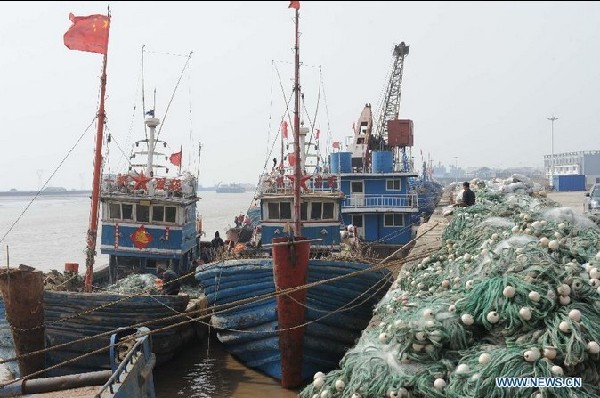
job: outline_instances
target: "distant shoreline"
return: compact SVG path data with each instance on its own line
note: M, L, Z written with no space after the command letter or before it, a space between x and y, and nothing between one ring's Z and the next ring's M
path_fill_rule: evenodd
M59 190L55 191L42 191L38 193L38 191L0 191L0 197L17 197L19 196L32 197L38 194L40 196L79 196L86 195L91 196L92 192L91 190ZM215 192L216 187L202 187L198 189L198 192L211 191ZM248 190L245 191L248 192Z

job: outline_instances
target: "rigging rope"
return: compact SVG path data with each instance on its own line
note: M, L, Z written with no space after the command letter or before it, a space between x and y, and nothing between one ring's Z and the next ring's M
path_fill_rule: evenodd
M29 208L38 197L55 175L62 166L67 159L80 142L85 135L93 125L97 118L95 115L90 124L86 128L83 133L79 136L73 145L59 163L48 178L30 201L9 228L0 239L0 243L2 243L8 235L18 223Z

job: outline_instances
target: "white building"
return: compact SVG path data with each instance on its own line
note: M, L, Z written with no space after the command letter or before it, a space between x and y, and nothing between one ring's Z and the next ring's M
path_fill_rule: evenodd
M589 151L567 152L554 154L554 175L586 175L586 188L595 183L600 183L600 151L599 150ZM550 179L552 172L552 155L544 155L544 168L548 179Z

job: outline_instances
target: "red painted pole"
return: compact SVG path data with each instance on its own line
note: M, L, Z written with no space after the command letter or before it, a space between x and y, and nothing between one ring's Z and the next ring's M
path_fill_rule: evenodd
M306 288L284 295L276 295L279 333L279 347L281 358L281 385L285 388L296 388L302 384L304 326L305 316ZM310 242L304 238L298 238L293 241L288 241L288 238L274 238L273 243L289 242L289 245L274 245L272 251L276 291L303 286L307 283L308 264L310 249Z

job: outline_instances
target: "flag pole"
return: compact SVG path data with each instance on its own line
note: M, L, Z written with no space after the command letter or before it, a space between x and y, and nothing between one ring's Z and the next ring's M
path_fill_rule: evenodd
M100 99L98 114L98 124L96 138L93 179L92 201L90 213L89 226L87 233L86 259L85 292L92 292L94 260L96 253L96 245L98 222L100 187L102 160L103 129L105 120L105 99L107 76L107 64L108 44L110 28L110 8L108 11L108 21L106 41L106 50L103 56L103 62L101 78Z

